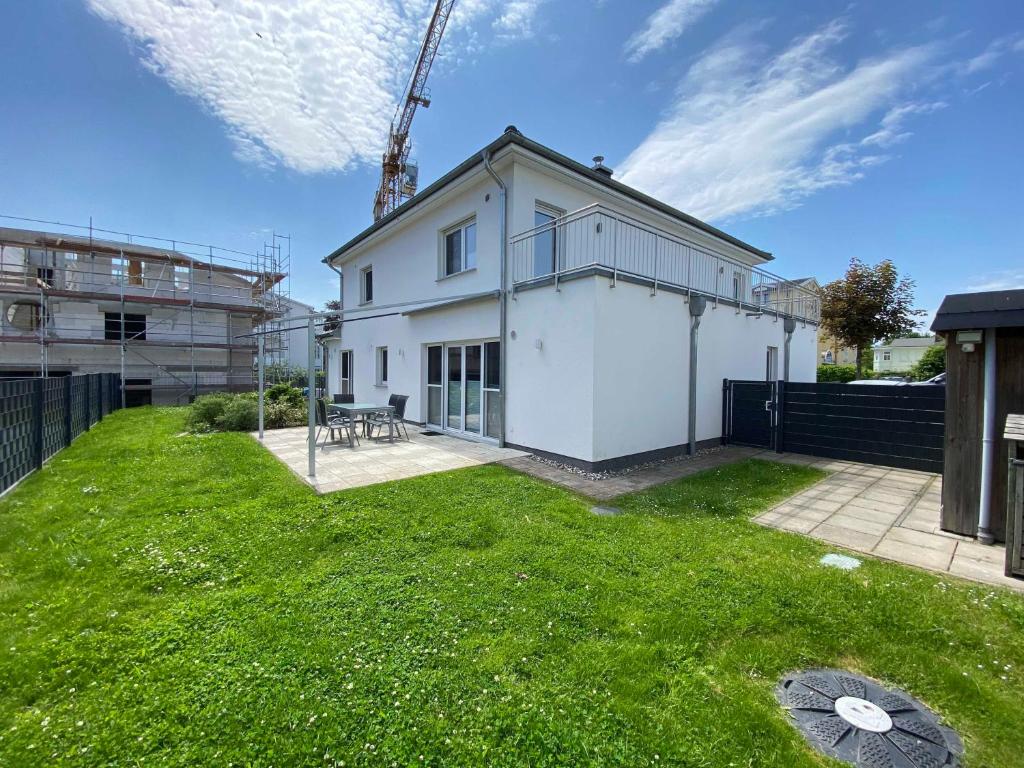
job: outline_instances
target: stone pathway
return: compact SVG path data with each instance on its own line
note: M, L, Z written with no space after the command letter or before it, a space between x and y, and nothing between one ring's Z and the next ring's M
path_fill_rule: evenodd
M528 455L499 462L508 467L571 490L596 500L606 500L624 494L638 491L703 471L767 452L760 449L735 446L727 446L719 450L691 457L683 457L623 474L618 474L599 479L594 479L548 463L535 460Z
M971 539L946 532L939 529L942 476L934 474L788 454L778 454L773 459L821 468L831 473L827 478L755 518L754 522L770 527L803 534L852 550L929 570L1024 591L1024 581L1004 576L1005 549L1000 545L984 546Z

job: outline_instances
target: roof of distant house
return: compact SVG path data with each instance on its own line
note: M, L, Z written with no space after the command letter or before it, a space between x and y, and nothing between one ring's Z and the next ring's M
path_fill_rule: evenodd
M532 140L527 138L513 126L509 126L500 137L467 159L394 210L377 221L323 259L325 263L342 255L376 232L422 203L458 178L483 163L483 155L494 154L506 146L513 144L528 150L564 168L669 216L723 240L762 259L773 260L771 253L759 249L669 205L611 178L608 173L593 169Z
M993 291L946 295L931 326L931 330L936 331L1009 327L1024 327L1024 289Z

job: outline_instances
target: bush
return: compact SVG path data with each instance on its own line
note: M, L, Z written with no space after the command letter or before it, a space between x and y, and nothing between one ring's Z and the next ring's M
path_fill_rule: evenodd
M819 365L817 369L817 382L847 383L856 379L856 370L855 366L849 365Z
M228 404L234 400L233 396L228 393L215 393L198 397L191 406L186 425L189 430L195 432L209 431L217 428L220 420Z
M306 404L306 399L301 389L293 387L287 383L279 383L265 390L264 397L267 404L274 403L282 403L288 407L302 409Z
M942 344L932 346L927 349L922 357L911 370L910 374L915 381L924 381L946 371L946 346Z
M265 403L264 424L267 429L301 426L307 423L308 415L306 409L294 407L283 401Z
M232 399L228 402L217 422L217 426L223 431L255 431L258 427L258 404L251 398L239 396Z

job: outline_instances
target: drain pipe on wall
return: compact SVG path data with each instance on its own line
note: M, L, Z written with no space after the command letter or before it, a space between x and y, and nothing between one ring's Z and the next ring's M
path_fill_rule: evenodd
M696 426L697 404L697 368L698 334L701 319L706 307L706 298L702 296L692 295L689 299L688 305L691 318L690 335L689 364L688 419L688 443L687 454L693 456L696 452Z
M983 425L980 496L977 536L979 543L989 545L994 544L994 535L990 529L992 486L996 445L996 329L990 328L985 330L984 343Z
M796 322L795 318L789 317L784 318L784 330L785 334L784 349L784 363L783 380L788 382L790 378L790 352L792 336L796 327Z
M499 202L500 212L499 227L500 249L499 253L500 275L499 317L499 337L500 341L499 352L499 387L501 394L500 433L498 440L499 447L505 447L507 400L508 394L506 384L507 338L506 340L507 320L507 190L504 183L494 170L490 161L490 153L485 151L481 154L484 166L499 188Z

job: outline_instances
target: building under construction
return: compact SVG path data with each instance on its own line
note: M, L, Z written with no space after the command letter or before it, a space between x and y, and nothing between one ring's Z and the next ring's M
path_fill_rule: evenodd
M123 376L126 404L181 404L209 391L245 391L253 387L256 340L248 335L257 327L279 324L287 297L290 240L277 236L254 254L185 242L144 237L86 227L76 234L0 226L0 377L60 376L75 373L118 372ZM269 364L287 358L287 333L266 335L266 359Z

